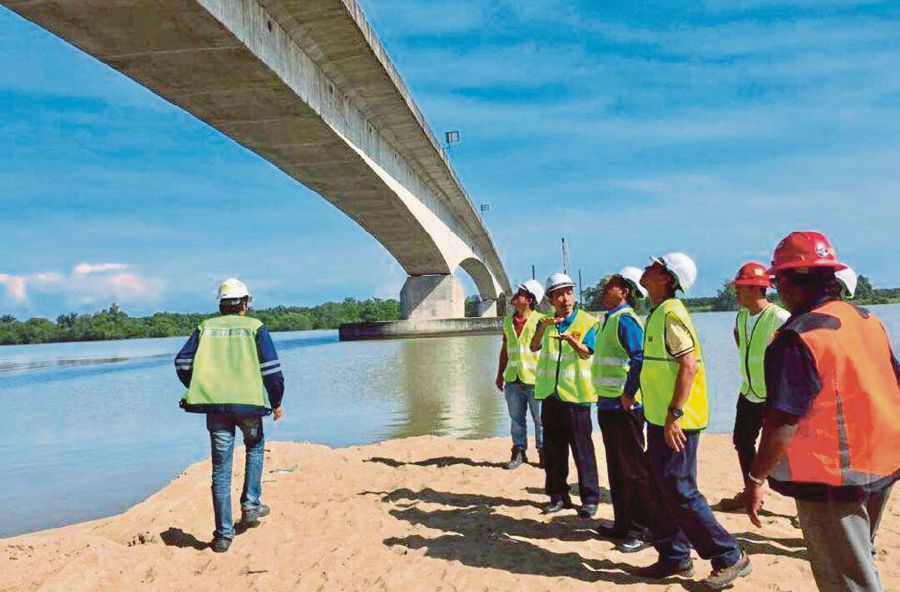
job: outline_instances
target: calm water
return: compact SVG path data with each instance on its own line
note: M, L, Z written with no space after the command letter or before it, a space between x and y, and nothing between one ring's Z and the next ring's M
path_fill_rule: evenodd
M0 398L8 418L0 439L2 483L0 490L0 537L120 513L167 483L186 466L209 455L203 416L183 413L177 406L183 390L175 375L172 360L183 338L149 340L0 347ZM500 338L483 336L340 343L334 331L275 334L275 339L286 375L285 418L277 424L266 421L268 439L306 441L343 446L425 434L472 438L507 434L508 427L504 398L493 386ZM731 335L734 313L710 313L694 315L707 357L711 397L711 432L731 431L738 380L736 354ZM900 305L873 307L895 341L900 333Z

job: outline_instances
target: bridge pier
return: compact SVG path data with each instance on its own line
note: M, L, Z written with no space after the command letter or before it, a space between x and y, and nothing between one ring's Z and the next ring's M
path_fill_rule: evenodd
M465 294L462 284L452 275L435 274L429 275L410 276L405 283L400 293L401 307L401 315L402 319L419 320L461 318L465 316Z

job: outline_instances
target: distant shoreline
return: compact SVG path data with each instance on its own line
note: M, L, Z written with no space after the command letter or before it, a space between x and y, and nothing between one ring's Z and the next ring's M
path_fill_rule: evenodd
M160 312L142 317L130 317L114 304L110 308L94 313L60 315L55 322L39 317L22 322L9 315L0 316L0 347L8 345L32 345L54 343L83 343L157 338L188 337L203 319L213 317L216 313L178 313ZM330 302L314 307L291 307L279 306L267 309L251 310L249 314L263 321L272 333L320 330L337 330L341 324L377 321L391 321L400 319L399 301L372 299L361 301L349 298L340 303ZM720 312L734 312L738 310L713 310L709 296L685 299L689 311L693 313ZM900 304L900 296L870 301L856 301L852 303L862 306L872 306Z

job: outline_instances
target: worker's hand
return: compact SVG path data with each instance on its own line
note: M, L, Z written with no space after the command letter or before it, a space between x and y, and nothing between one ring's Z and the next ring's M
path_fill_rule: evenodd
M504 382L505 382L502 374L498 374L496 378L495 384L498 390L503 391L504 387Z
M746 510L751 521L756 527L763 527L759 516L759 512L763 505L763 486L753 482L748 482L745 488L747 501Z
M624 392L623 392L620 398L621 403L623 408L627 411L632 411L636 403L635 398L631 396Z
M674 418L670 415L667 415L664 430L664 437L667 445L678 453L685 449L686 441L686 437L683 430L680 425L679 420Z
M273 415L274 421L278 421L282 418L284 414L284 410L282 406L279 406L273 410Z
M563 333L556 336L554 336L562 342L563 341L568 343L572 345L579 343L571 334L567 333Z

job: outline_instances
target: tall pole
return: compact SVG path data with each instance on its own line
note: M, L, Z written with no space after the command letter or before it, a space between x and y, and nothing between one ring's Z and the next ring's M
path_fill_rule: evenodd
M563 269L563 273L568 275L569 261L569 255L567 247L564 236L561 240L562 260Z
M578 275L579 295L579 302L582 306L584 305L583 296L582 277L581 270L579 267L578 271Z
M531 275L533 280L536 279L535 274L535 267L533 263L531 266Z

